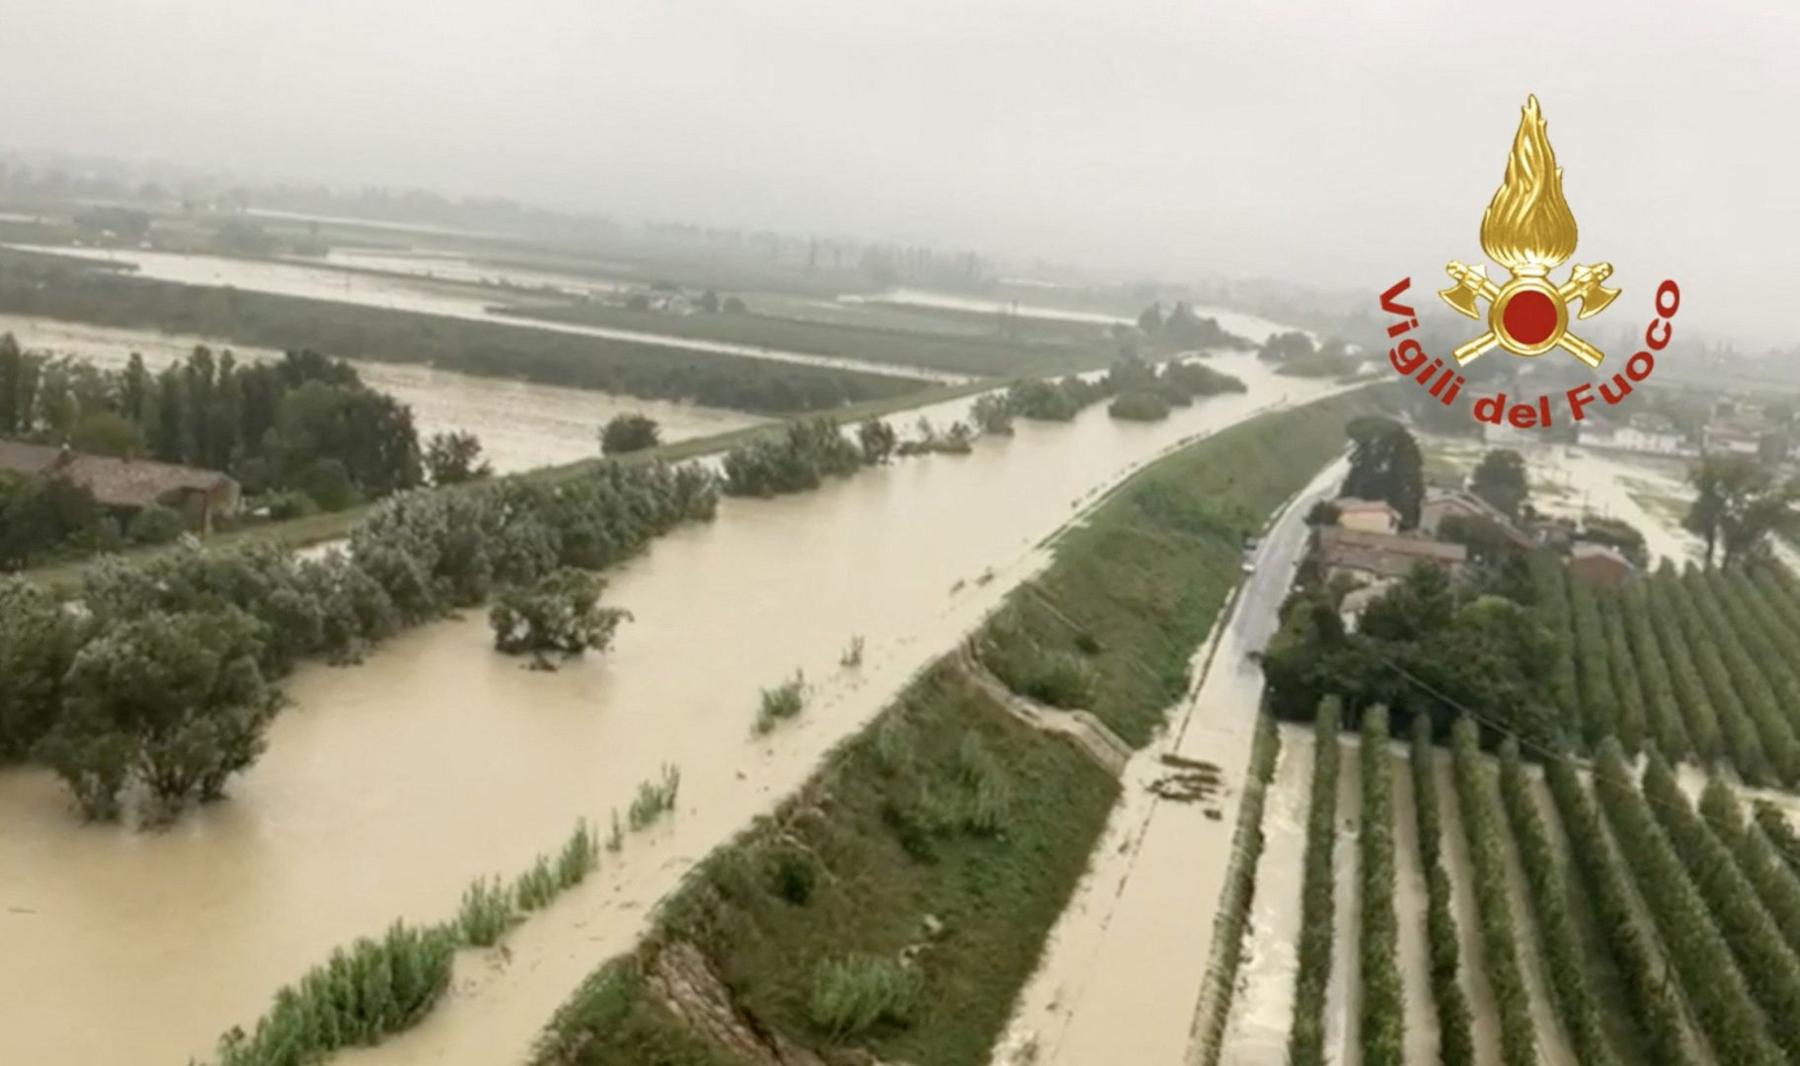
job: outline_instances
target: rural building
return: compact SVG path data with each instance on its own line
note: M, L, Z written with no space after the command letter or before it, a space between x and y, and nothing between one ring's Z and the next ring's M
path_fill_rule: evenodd
M1467 549L1462 545L1445 543L1418 536L1405 536L1338 527L1320 528L1318 548L1321 565L1326 581L1345 576L1364 582L1401 578L1420 563L1437 567L1453 574L1459 571L1467 560Z
M1568 570L1571 576L1597 585L1617 587L1629 579L1634 571L1632 564L1619 552L1611 546L1588 542L1577 541L1571 545L1568 564Z
M1401 515L1385 500L1372 500L1346 496L1337 498L1333 503L1338 513L1337 525L1346 529L1389 534L1398 533Z
M1578 441L1581 445L1652 455L1675 456L1692 456L1697 451L1667 418L1653 414L1634 416L1624 424L1613 423L1591 415L1577 426Z
M182 514L191 530L210 533L215 519L235 513L241 492L237 481L220 472L141 459L126 459L77 453L65 448L0 440L0 469L30 477L60 477L87 489L102 506L136 511L157 502Z
M1749 427L1727 424L1713 424L1706 427L1703 432L1702 446L1706 453L1756 456L1763 450L1764 434Z
M1502 512L1474 493L1461 489L1428 488L1421 508L1419 529L1427 535L1436 538L1440 536L1440 527L1445 519L1453 517L1482 521L1499 529L1510 543L1522 550L1530 550L1535 546L1534 541Z

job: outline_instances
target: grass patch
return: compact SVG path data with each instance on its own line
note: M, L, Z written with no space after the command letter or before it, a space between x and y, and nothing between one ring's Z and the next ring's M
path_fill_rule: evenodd
M632 832L641 831L651 826L665 814L674 810L679 788L680 778L679 767L665 763L659 780L642 782L629 810L628 817Z
M798 716L804 708L806 700L806 688L803 673L797 670L794 676L774 688L761 690L758 710L754 725L755 732L759 735L770 733L779 722Z

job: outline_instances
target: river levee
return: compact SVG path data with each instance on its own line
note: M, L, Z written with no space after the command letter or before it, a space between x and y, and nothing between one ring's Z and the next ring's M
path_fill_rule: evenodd
M970 456L923 456L779 500L725 500L716 523L679 530L612 574L607 600L634 613L611 652L542 674L492 652L480 613L425 626L392 641L356 668L303 667L287 686L294 703L272 727L267 755L218 802L158 834L79 824L55 779L29 767L0 771L0 1002L7 1003L9 1058L31 1063L177 1062L206 1054L222 1029L254 1023L275 991L354 937L377 933L396 917L429 922L450 916L466 883L486 873L512 874L561 842L578 816L605 821L668 762L682 769L677 817L603 858L601 872L511 934L504 951L462 957L450 998L417 1029L367 1054L384 1062L500 1063L521 1060L539 1026L588 971L638 938L652 905L701 857L801 782L830 747L874 715L918 668L946 650L1044 559L1040 544L1109 486L1168 449L1276 406L1316 398L1343 386L1274 376L1250 355L1216 360L1250 391L1205 399L1158 424L1116 422L1097 406L1065 425L1021 424L1014 438L983 438ZM803 718L762 739L750 734L758 692L802 669L813 693ZM867 642L862 666L841 668L838 657L855 635Z

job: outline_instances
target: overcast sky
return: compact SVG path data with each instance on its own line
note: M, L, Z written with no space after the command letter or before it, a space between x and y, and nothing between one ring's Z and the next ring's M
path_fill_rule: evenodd
M1379 290L1403 273L1436 285L1446 258L1478 259L1478 227L1528 91L1539 95L1581 232L1577 260L1611 259L1627 292L1607 318L1646 318L1655 281L1674 276L1684 289L1682 320L1758 344L1800 342L1787 288L1799 245L1800 4L1715 2L1693 7L1608 0L1342 3L1312 2L708 0L0 0L0 140L10 145L187 162L265 176L499 194L616 214L902 239L1180 278L1262 275Z

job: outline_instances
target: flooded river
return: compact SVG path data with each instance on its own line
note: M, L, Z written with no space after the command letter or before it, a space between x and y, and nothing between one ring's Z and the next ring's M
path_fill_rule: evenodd
M397 916L426 921L449 917L465 884L484 873L514 873L562 840L579 815L603 820L667 761L683 770L678 817L603 859L601 873L513 933L508 952L465 955L450 999L418 1029L366 1056L383 1061L490 1064L517 1061L548 1014L597 962L633 944L648 911L692 863L805 779L825 750L876 713L916 669L947 649L1043 558L1039 543L1107 485L1180 441L1338 386L1275 377L1250 356L1217 360L1251 391L1203 400L1160 424L1117 423L1096 406L1067 425L1021 424L1016 437L982 439L972 455L912 458L803 495L768 501L725 500L716 523L677 531L613 574L607 600L635 612L611 653L544 674L492 653L480 614L412 630L355 668L303 667L287 686L295 702L274 724L264 760L231 787L230 800L197 811L168 832L139 834L77 822L53 777L35 768L0 771L0 1003L7 1004L9 1058L36 1064L115 1062L176 1063L205 1052L224 1027L253 1022L276 989L355 936L376 933ZM803 668L813 696L802 718L762 739L750 736L757 691ZM839 668L839 653L855 634L868 641L861 669Z
M242 290L415 312L501 324L518 329L545 330L691 350L950 383L969 381L969 377L926 368L865 361L843 354L823 355L650 332L534 319L495 313L497 293L459 282L435 281L416 275L375 273L334 268L326 263L241 259L206 255L124 249L102 250L17 244L7 248L130 265L138 276L196 286L229 286Z
M705 436L753 424L761 419L740 412L615 395L602 392L469 375L415 364L394 364L352 360L364 382L412 407L421 439L438 432L461 430L478 434L486 457L499 474L590 458L598 454L597 430L611 417L624 412L641 412L658 421L665 443ZM229 348L241 359L279 358L279 353L196 336L165 334L0 314L0 333L12 333L24 348L79 356L105 368L123 368L132 352L140 353L152 371L183 358L198 344L207 344L217 352Z
M848 296L839 298L845 302L868 302L995 314L1007 313L1026 317L1104 325L1122 324L1135 325L1136 318L1094 311L1076 310L1017 301L1001 301L926 290L900 288L869 296ZM1254 314L1196 305L1193 309L1197 315L1216 319L1224 330L1260 344L1272 334L1290 329Z

